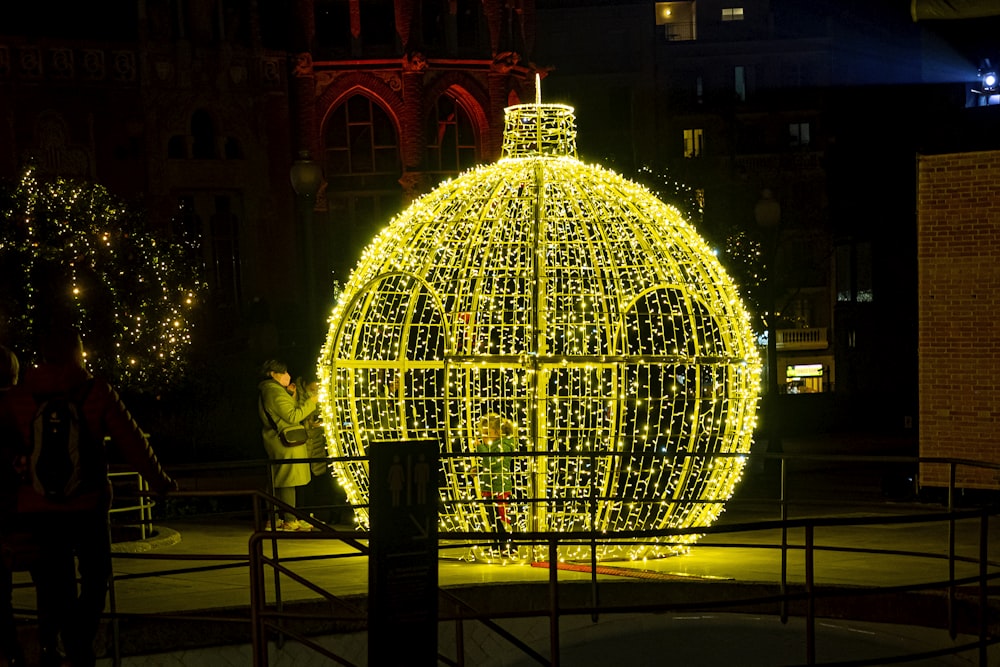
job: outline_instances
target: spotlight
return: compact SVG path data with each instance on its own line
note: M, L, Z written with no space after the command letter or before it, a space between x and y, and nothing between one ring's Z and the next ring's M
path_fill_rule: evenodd
M981 92L988 94L1000 91L1000 79L997 70L992 65L988 58L983 60L982 64L979 70L980 83L982 88Z

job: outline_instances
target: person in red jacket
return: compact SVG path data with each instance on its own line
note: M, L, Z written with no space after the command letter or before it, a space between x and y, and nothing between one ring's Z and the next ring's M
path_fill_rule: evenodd
M14 455L15 466L26 475L29 470L35 417L40 402L53 395L72 396L80 408L80 453L79 482L71 493L54 496L42 493L29 481L16 485L12 526L31 535L38 542L40 557L31 570L38 598L43 661L59 664L52 627L60 632L67 657L74 667L94 665L95 658L93 646L106 600L111 573L109 512L112 498L105 441L107 437L131 468L140 474L158 495L177 489L177 485L161 467L147 439L111 385L86 371L82 340L76 329L57 329L48 334L40 350L44 363L23 373L22 381L8 392L6 404L8 431L18 436L21 456ZM77 592L74 564L79 569L79 588ZM49 620L43 637L43 617ZM10 507L9 497L1 506Z

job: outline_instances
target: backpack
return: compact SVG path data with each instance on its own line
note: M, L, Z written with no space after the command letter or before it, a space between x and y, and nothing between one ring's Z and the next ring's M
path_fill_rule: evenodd
M65 502L79 493L85 481L84 473L90 440L83 414L83 404L90 392L92 381L64 394L35 395L36 411L33 419L30 437L32 447L29 467L30 481L35 491L56 502Z

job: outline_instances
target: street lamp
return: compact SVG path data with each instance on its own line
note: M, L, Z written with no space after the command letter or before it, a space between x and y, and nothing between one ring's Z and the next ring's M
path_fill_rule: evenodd
M312 322L316 312L316 301L315 297L316 285L314 258L313 220L316 197L322 183L323 177L321 164L311 159L310 150L300 150L297 158L292 164L290 171L291 184L296 194L296 205L302 225L305 246L303 253L305 266L307 306L309 310L307 320Z
M776 316L777 302L776 267L781 218L781 208L770 189L764 189L761 193L761 198L755 205L754 214L757 225L769 233L768 246L767 305L769 312L766 320L767 334L767 411L769 444L768 449L773 452L782 452L781 438L779 434L777 408L778 402L778 366Z

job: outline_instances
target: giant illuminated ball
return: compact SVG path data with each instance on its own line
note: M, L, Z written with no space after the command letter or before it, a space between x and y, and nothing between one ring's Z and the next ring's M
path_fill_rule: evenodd
M502 159L441 184L391 221L367 247L340 296L319 361L322 406L332 455L363 458L380 441L433 438L440 442L440 538L456 531L494 531L497 515L484 499L491 486L483 471L499 469L475 452L482 420L494 415L514 426L513 450L501 465L512 493L507 508L511 531L599 531L609 539L596 542L600 559L631 558L681 551L697 536L670 536L617 543L617 532L643 529L707 527L718 517L742 475L755 424L760 365L750 322L732 281L699 234L678 212L635 183L576 158L573 108L537 102L507 108ZM367 525L368 462L357 459L334 466L362 525ZM565 559L590 555L590 543L563 549Z

